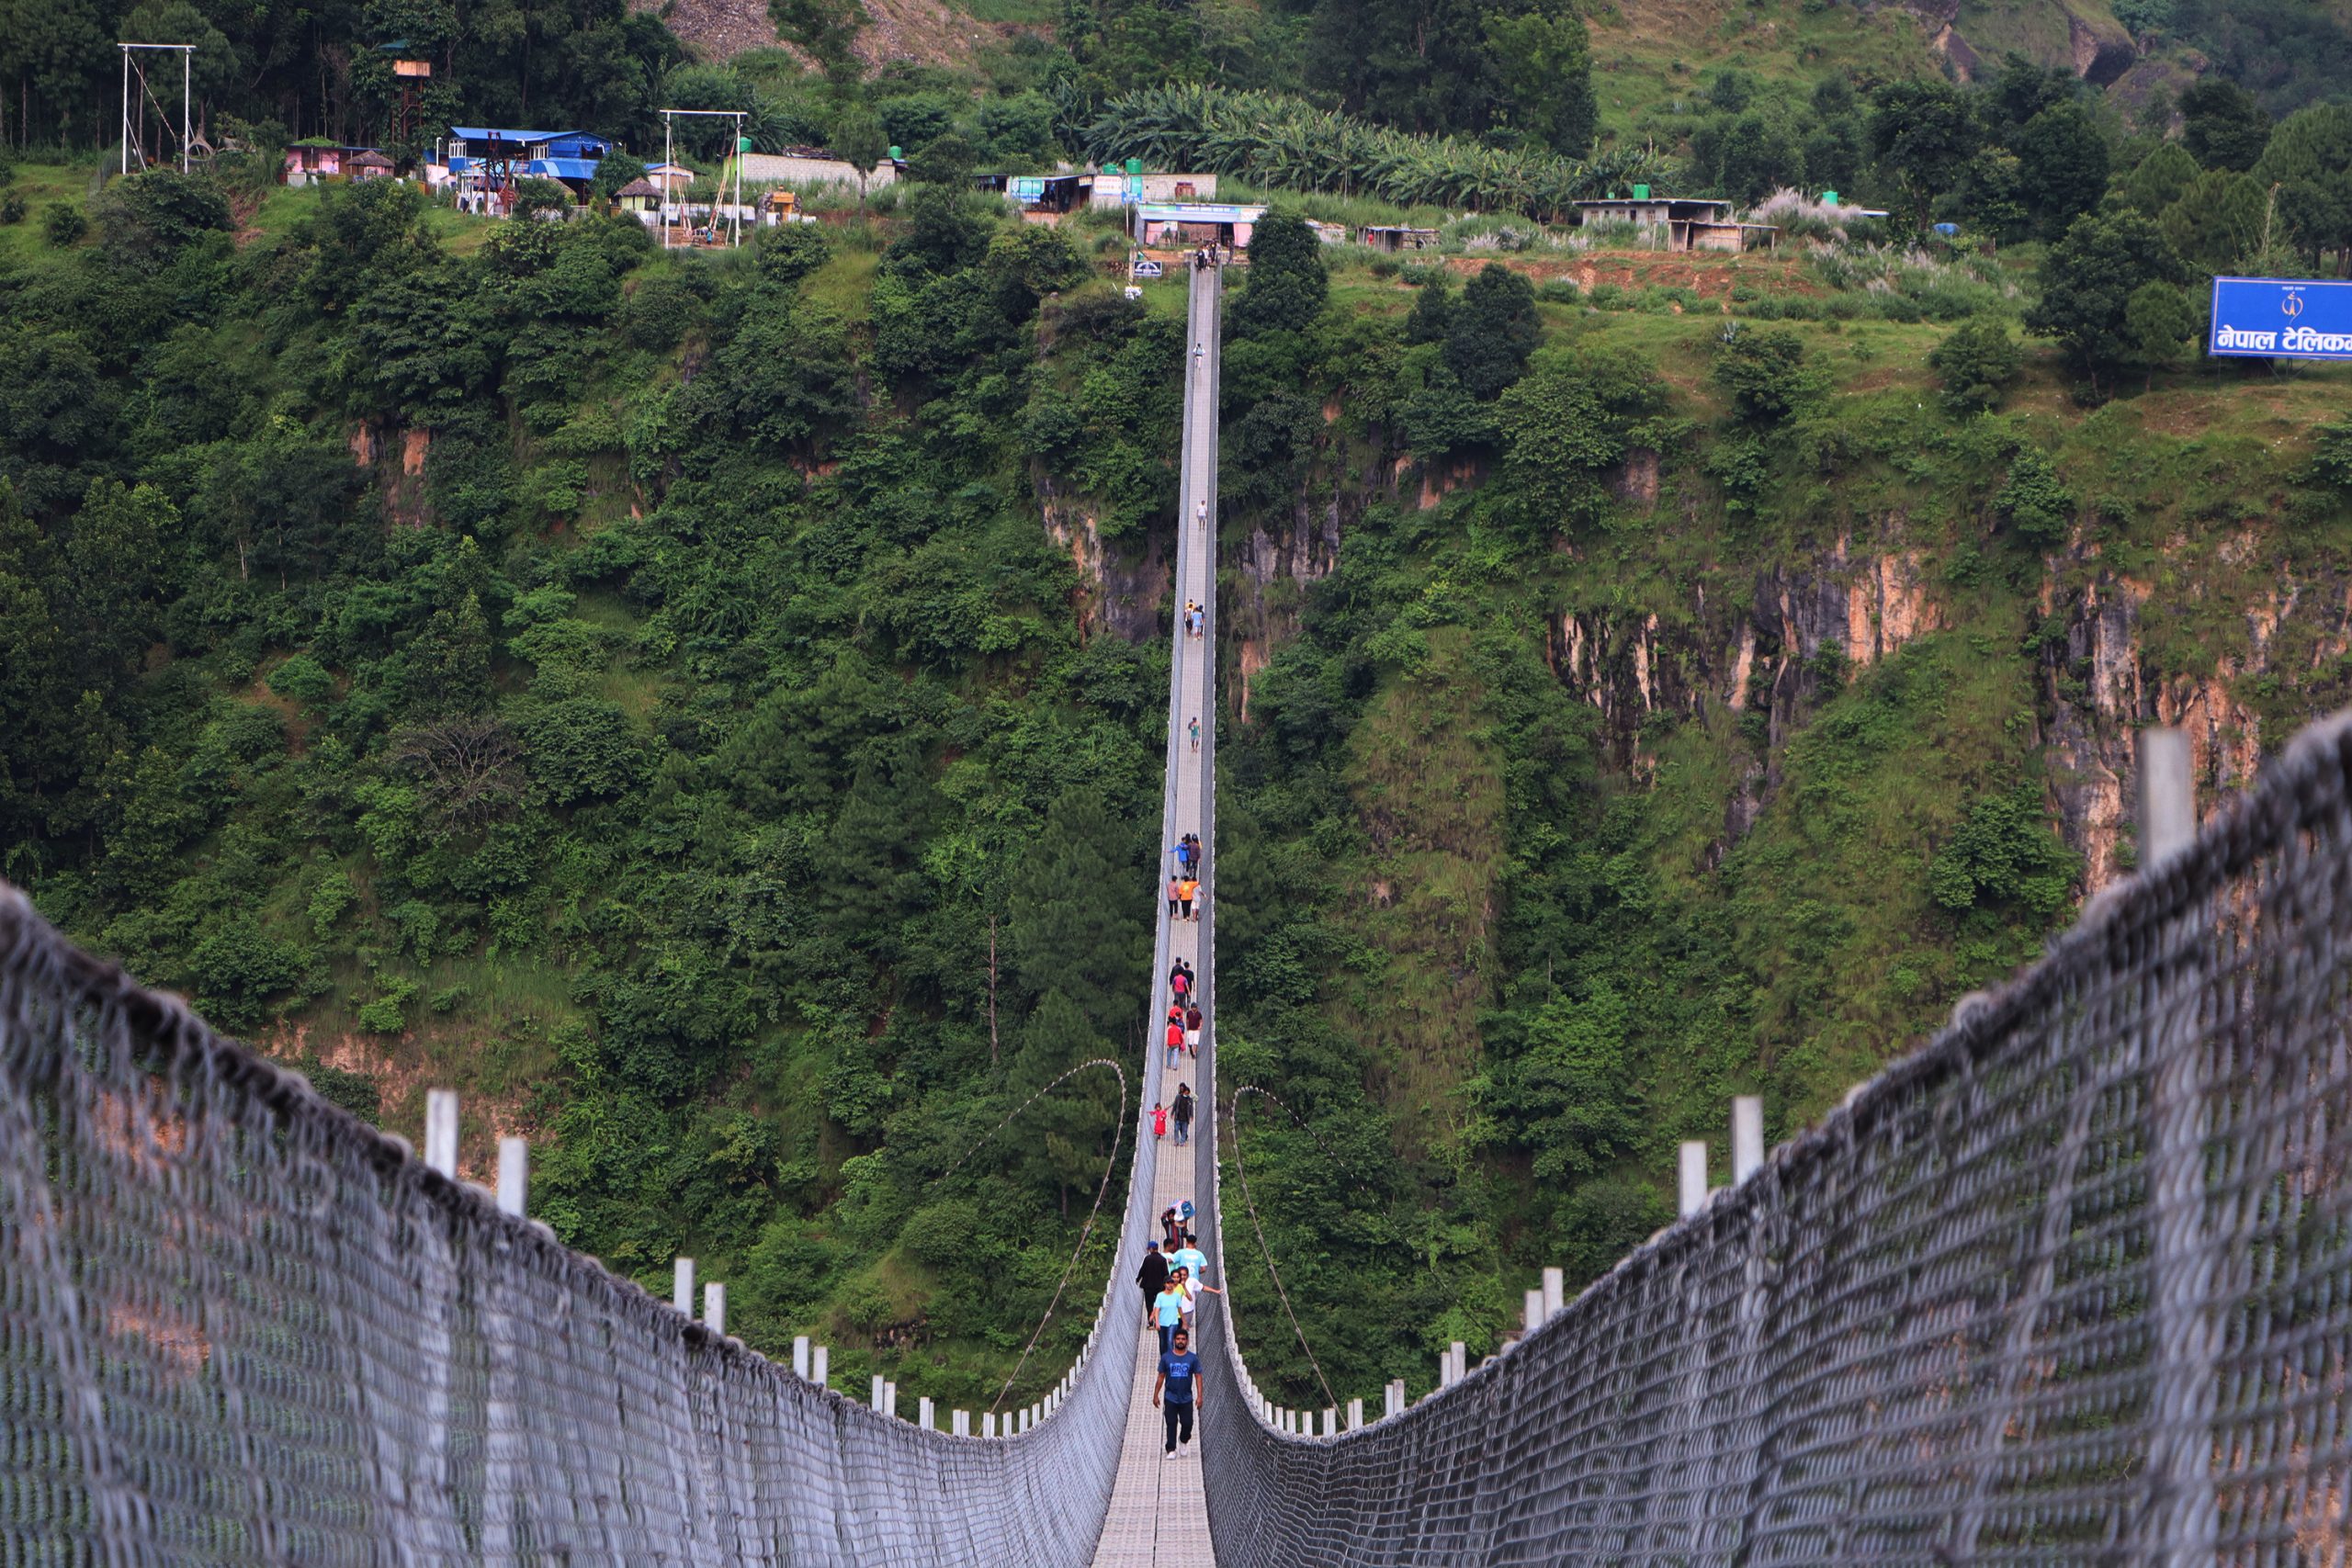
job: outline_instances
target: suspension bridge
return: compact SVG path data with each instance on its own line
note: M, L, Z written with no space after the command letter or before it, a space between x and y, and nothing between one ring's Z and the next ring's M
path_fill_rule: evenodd
M1161 1050L1143 1063L1126 1208L1085 1348L1043 1400L1014 1413L901 1411L893 1388L832 1389L822 1346L772 1363L727 1334L721 1284L658 1299L528 1220L521 1159L503 1159L494 1192L456 1179L454 1102L435 1100L423 1159L49 929L13 889L0 902L0 1564L1222 1564L1228 1568L1468 1564L1935 1562L2344 1564L2352 1551L2352 723L2307 731L2254 789L2195 829L2181 737L2149 738L2138 876L2094 899L2044 958L1777 1151L1751 1115L1735 1122L1733 1185L1713 1192L1686 1159L1682 1218L1566 1303L1555 1270L1527 1294L1525 1333L1476 1368L1450 1348L1435 1393L1294 1412L1255 1386L1223 1298L1204 1299L1200 1459L1165 1462L1134 1277L1159 1210L1190 1196L1214 1282L1225 1281L1218 1194L1214 1010L1192 1074L1200 1113L1190 1147L1156 1143L1141 1108L1170 1095ZM1153 886L1155 1021L1177 957L1215 994L1215 539L1220 273L1193 274L1175 602L1208 607L1206 637L1173 630L1162 841L1193 830L1209 846L1201 918L1171 922Z

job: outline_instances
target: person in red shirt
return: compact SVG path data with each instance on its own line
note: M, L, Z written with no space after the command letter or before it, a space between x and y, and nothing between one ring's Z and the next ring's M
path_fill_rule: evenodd
M1185 1043L1185 1032L1182 1021L1171 1021L1167 1027L1165 1033L1165 1043L1167 1050L1167 1066L1170 1071L1180 1066Z
M1156 1101L1152 1109L1152 1124L1155 1140L1163 1139L1167 1134L1169 1114L1166 1106Z

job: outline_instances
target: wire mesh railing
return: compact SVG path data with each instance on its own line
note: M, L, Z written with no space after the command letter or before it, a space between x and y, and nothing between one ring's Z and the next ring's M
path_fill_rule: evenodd
M1257 1420L1210 1427L1212 1521L1225 1568L1363 1564L1975 1562L2341 1564L2352 1556L2352 727L2336 718L2301 737L2254 791L2222 808L2189 847L2098 900L2045 957L1724 1193L1634 1254L1516 1346L1407 1412L1329 1439L1291 1438ZM1227 1335L1221 1382L1247 1388Z
M1099 1534L1132 1378L1133 1335L1099 1336L1049 1417L1015 1438L964 1438L884 1416L745 1350L410 1156L407 1146L324 1102L299 1077L215 1035L187 1009L68 945L17 891L0 884L0 1562L15 1564L590 1563L1084 1563ZM1138 1235L1148 1220L1132 1196L1123 1230Z

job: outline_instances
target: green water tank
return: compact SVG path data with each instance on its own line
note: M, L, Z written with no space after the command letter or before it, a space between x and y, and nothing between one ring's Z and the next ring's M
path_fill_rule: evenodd
M1143 161L1138 157L1131 157L1125 160L1125 173L1130 175L1140 175L1143 171Z
M737 151L741 153L747 153L752 151L752 140L748 137L739 137Z
M889 159L895 163L902 160L903 155L901 148L897 145L891 145L888 151Z
M1838 192L1832 189L1823 191L1821 198L1822 205L1827 207L1835 207L1838 205L1839 197Z
M1639 201L1647 201L1650 197L1650 186L1645 184L1636 184L1632 186L1633 199Z

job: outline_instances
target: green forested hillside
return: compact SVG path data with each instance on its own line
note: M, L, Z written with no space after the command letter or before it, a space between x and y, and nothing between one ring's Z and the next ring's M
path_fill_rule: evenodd
M390 1124L413 1129L428 1083L469 1090L470 1170L496 1124L540 1141L539 1210L565 1237L652 1281L682 1250L736 1284L742 1333L768 1346L802 1325L834 1335L844 1377L884 1343L935 1345L942 1397L992 1394L1062 1273L1116 1138L1116 1084L1090 1074L941 1179L1027 1091L1086 1057L1128 1055L1146 991L1158 795L1159 655L1076 624L1074 567L1039 527L1034 473L1148 514L1169 493L1180 327L1091 284L1091 238L1007 226L933 195L884 227L797 228L741 254L663 257L631 220L471 228L440 243L412 190L390 183L306 200L279 240L236 243L218 194L159 174L110 186L98 243L45 254L1 279L0 844L50 918Z
M662 253L627 218L483 223L399 185L276 191L243 170L111 178L89 158L23 164L1 191L0 522L0 869L57 921L392 1128L414 1131L428 1084L467 1091L470 1172L502 1130L533 1136L539 1209L564 1237L657 1286L680 1251L733 1286L733 1323L763 1348L819 1333L844 1379L876 1369L949 1403L1051 1380L1084 1313L1022 1361L1122 1149L1114 1078L1097 1068L1018 1110L1075 1065L1139 1055L1156 859L1158 737L1182 326L1172 282L1125 299L1126 242L1114 217L1025 223L927 158L910 185L726 252ZM1270 218L1234 290L1224 376L1219 1021L1226 1083L1275 1092L1239 1113L1256 1211L1334 1396L1429 1377L1437 1346L1491 1347L1541 1265L1592 1278L1664 1218L1672 1143L1719 1130L1729 1094L1758 1090L1786 1134L2015 964L2132 857L2122 784L2137 725L2189 727L2207 792L2237 787L2299 722L2352 697L2352 432L2343 370L2199 362L2203 280L2219 270L2338 267L2352 117L2208 94L2175 140L2124 138L2065 74L2014 63L1968 90L1927 77L1793 98L1729 72L1703 112L1726 171L1747 116L1809 115L1796 145L1863 160L1897 217L1783 201L1780 251L1686 255L1499 214L1438 214L1440 249L1401 261ZM1301 1404L1321 1393L1240 1221L1226 1235L1252 1363ZM1396 210L1329 187L1282 203L1340 217ZM1071 1276L1082 1300L1110 1257L1097 1230Z

